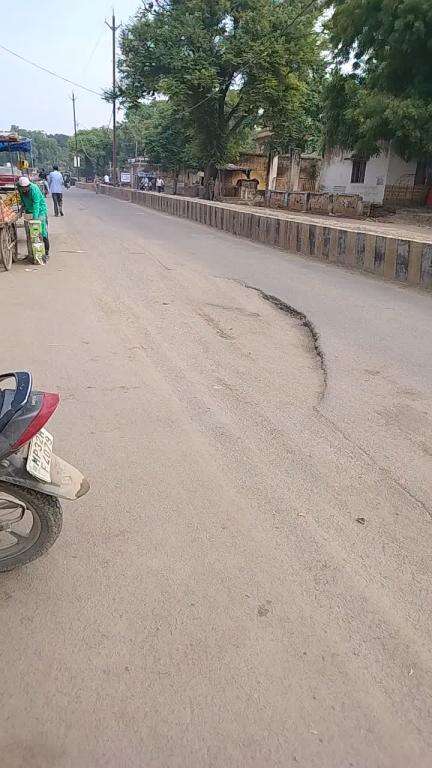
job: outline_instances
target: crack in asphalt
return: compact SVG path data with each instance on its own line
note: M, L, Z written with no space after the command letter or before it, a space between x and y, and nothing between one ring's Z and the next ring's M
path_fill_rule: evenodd
M323 385L320 394L320 402L322 402L327 392L328 380L328 370L325 357L324 352L321 346L319 334L315 326L306 314L272 294L268 294L261 289L247 283L240 279L215 275L215 279L225 279L239 284L246 288L254 291L260 295L264 300L270 303L278 309L296 319L307 329L312 339L315 352L318 358L323 377Z
M258 292L262 298L270 303L278 309L299 320L303 326L308 330L311 336L316 354L319 360L323 376L323 386L321 394L321 401L326 393L328 382L328 374L325 357L320 342L319 334L311 320L301 311L283 301L274 295L268 294L257 288L248 285L247 287L252 289Z
M327 390L328 380L328 371L324 353L321 346L319 334L314 325L304 313L275 296L235 278L224 278L231 280L240 284L244 287L255 291L264 299L280 310L299 320L302 324L309 332L312 338L315 351L319 359L324 381L322 392L320 394L320 405L324 398ZM364 456L374 467L380 471L427 514L432 519L432 512L424 501L414 492L394 476L390 470L378 462L371 453L370 453L341 429L330 417L323 413L319 407L314 406L315 413Z

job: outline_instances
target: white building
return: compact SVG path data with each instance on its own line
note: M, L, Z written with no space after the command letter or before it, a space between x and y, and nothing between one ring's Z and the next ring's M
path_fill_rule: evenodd
M424 204L427 192L432 183L432 164L413 160L408 162L399 157L389 145L383 147L381 153L367 160L349 152L338 149L333 150L324 157L321 168L319 183L319 190L324 192L361 195L365 201L380 204L387 202L404 204L409 203Z

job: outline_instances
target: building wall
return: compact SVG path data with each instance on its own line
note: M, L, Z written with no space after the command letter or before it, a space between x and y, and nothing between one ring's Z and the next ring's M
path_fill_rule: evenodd
M288 191L291 187L291 181L293 161L292 157L289 155L277 155L278 159L276 183L274 189L281 191Z
M407 187L411 188L414 186L414 182L417 165L417 161L411 161L407 162L392 151L390 151L389 162L386 184L390 186Z
M317 157L302 155L298 150L294 150L289 154L277 156L277 173L275 186L272 188L276 191L315 191L317 183L317 171L319 175L320 159Z
M261 189L266 189L267 177L268 155L257 153L241 153L237 163L245 168L251 168L251 173L250 175L251 179L257 179L259 183L258 188ZM240 174L239 177L245 178L245 174Z
M323 160L321 168L319 186L320 191L345 194L357 194L362 196L364 200L379 204L383 202L386 181L389 163L389 153L386 148L377 156L370 158L366 166L364 184L351 183L352 162L350 153L337 150L327 155Z
M415 205L419 206L424 205L428 191L428 184L415 186L415 181L417 166L417 160L407 162L392 152L390 156L389 169L385 190L384 202L392 206L396 206Z
M319 158L305 156L301 156L300 162L299 175L297 187L292 187L292 189L298 189L299 191L312 192L316 191L320 172L321 162Z

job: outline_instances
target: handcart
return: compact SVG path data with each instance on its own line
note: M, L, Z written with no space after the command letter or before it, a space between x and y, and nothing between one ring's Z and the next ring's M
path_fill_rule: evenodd
M0 195L0 266L3 266L6 271L10 270L13 262L18 260L18 246L17 223L21 216L21 210L18 201L16 186L16 182L14 182L14 189L8 193ZM8 153L11 168L12 176L14 176L14 154L18 159L24 154L30 154L32 150L31 140L27 139L21 139L13 134L0 136L0 153Z

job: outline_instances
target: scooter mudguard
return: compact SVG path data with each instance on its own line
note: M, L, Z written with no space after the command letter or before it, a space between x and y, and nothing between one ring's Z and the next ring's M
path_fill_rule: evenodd
M0 462L0 489L2 482L24 487L53 496L64 499L75 500L86 494L90 488L90 484L80 471L53 453L51 459L51 482L44 482L32 476L26 469L27 451L18 451Z

